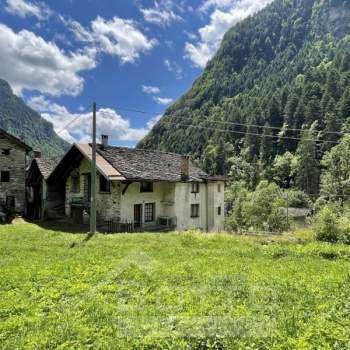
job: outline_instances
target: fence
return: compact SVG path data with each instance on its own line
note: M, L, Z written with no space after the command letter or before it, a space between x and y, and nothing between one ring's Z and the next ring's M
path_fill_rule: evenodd
M136 229L134 223L132 222L117 222L109 220L106 224L108 233L133 233L138 231L138 229Z

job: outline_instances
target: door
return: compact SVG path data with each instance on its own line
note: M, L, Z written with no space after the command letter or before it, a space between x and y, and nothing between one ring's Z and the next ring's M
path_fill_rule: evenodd
M137 204L135 205L134 206L134 224L135 228L141 228L142 224L142 204Z

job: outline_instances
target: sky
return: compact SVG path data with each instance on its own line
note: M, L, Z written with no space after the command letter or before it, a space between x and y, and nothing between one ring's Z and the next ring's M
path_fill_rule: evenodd
M53 0L46 1L27 0L0 0L0 78L7 80L16 94L46 119L52 122L57 133L68 142L91 142L91 110L93 101L97 102L97 133L109 135L111 144L132 147L148 133L167 108L190 88L194 80L201 74L207 63L215 54L226 31L233 25L269 4L272 0Z

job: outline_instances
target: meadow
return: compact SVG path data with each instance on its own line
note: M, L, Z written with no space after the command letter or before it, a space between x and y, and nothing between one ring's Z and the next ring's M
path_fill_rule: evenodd
M269 237L251 237L220 234L202 234L198 232L155 234L99 235L84 243L84 235L50 230L32 224L19 224L11 226L0 226L0 349L235 349L350 349L350 246Z

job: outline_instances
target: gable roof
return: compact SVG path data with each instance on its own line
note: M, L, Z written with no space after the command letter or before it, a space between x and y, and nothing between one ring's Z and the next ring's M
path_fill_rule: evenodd
M172 153L110 146L104 147L97 145L97 151L96 162L98 172L105 176L108 180L135 181L155 181L182 182L181 171L181 167L182 155ZM92 148L90 144L74 144L57 165L54 169L49 177L49 181L55 182L68 177L71 171L76 168L82 159L92 160ZM190 162L188 182L201 182L205 179L210 180L210 177L203 171Z
M48 179L48 178L56 167L62 158L63 157L54 157L50 158L36 158L32 161L37 163L38 168L42 175L45 180Z
M28 151L30 151L33 149L28 145L26 144L18 138L5 131L5 130L0 128L0 136L3 136L8 139L15 143L21 147Z
M98 144L97 148L97 152L105 159L127 179L129 180L162 181L177 182L181 182L181 167L182 155L166 152L138 149L134 149L122 147L116 147L112 146L102 147ZM189 181L201 181L209 176L203 171L190 162L189 173Z
M125 180L124 176L100 154L96 153L96 166L97 170L107 178L110 180ZM92 161L92 147L88 144L75 144L75 145L80 151L88 160Z

